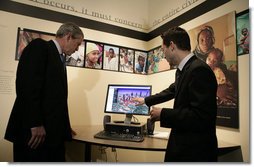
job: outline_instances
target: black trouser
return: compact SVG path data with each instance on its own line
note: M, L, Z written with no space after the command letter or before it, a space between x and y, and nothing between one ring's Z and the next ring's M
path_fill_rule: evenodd
M64 162L65 160L65 148L64 143L61 144L56 146L52 146L42 145L35 149L32 149L27 146L27 143L26 145L18 143L14 143L13 146L13 156L14 162Z

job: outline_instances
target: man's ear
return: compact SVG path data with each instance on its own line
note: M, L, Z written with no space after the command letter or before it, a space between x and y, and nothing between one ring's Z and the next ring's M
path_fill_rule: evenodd
M71 33L68 33L66 36L67 41L69 41L71 38Z
M175 48L175 45L173 41L171 41L169 47L172 52Z
M69 34L67 37L67 40L70 40L71 36Z

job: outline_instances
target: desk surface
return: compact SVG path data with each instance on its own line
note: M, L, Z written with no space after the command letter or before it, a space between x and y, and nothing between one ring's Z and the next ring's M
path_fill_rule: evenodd
M165 151L166 149L167 144L167 140L163 139L157 139L149 137L145 137L144 141L142 142L136 142L122 141L110 140L94 138L94 135L103 129L103 126L72 126L73 130L78 134L73 137L73 140L80 141L78 142L83 142L97 145L101 145L105 146L121 148L134 149L141 150L160 151Z
M97 125L87 125L85 126L72 126L73 130L78 134L73 137L74 138L72 139L77 141L91 144L100 145L111 147L123 148L141 150L160 151L165 151L167 146L167 141L168 140L164 139L149 137L145 137L144 141L143 142L139 142L119 141L102 139L94 138L94 135L103 129L103 126ZM238 146L240 145L233 144L219 140L218 141L218 147L221 148L233 148Z

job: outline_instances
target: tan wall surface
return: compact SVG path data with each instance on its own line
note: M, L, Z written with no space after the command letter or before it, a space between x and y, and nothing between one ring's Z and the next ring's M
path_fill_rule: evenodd
M98 125L102 123L106 89L107 84L112 83L145 84L151 84L153 87L153 94L167 87L174 79L174 70L146 76L141 75L88 69L73 67L68 67L69 105L70 117L72 125ZM10 22L5 21L0 23L0 35L2 39L0 42L1 57L0 66L0 76L8 76L10 83L11 92L0 95L0 161L12 161L12 144L3 139L6 126L13 103L15 99L15 75L18 62L14 60L15 55L17 32L18 27L31 29L54 33L60 25L60 23L52 22L47 21L0 11L0 18ZM238 144L242 146L242 150L244 162L250 162L250 117L250 105L249 98L250 82L249 78L250 72L249 62L250 60L249 55L243 55L238 58L239 64L239 86L240 104L240 130L217 127L217 135L219 139L232 143ZM145 42L133 39L105 33L82 28L86 39L97 41L144 50L151 49L160 45L161 41L160 36L148 42ZM248 8L248 2L235 0L232 1L201 16L181 26L187 30L193 28L208 21L221 16L235 10L238 12ZM118 149L117 154L119 162L163 162L164 157L164 153L160 152L152 152ZM75 157L70 154L76 152L83 153L80 144L74 143L68 146L69 161L75 161ZM105 160L105 157L100 157L99 148L93 146L93 160L95 161L100 159ZM110 148L107 149L109 161L115 161L115 157ZM172 107L173 101L158 105L162 107ZM157 122L155 130L164 131L168 131L168 129L160 128ZM114 119L123 119L124 115L112 115ZM145 122L147 117L138 116L141 122Z

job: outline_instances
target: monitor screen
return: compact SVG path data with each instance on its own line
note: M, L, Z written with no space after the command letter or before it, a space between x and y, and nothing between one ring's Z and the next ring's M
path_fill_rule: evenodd
M149 115L150 109L149 107L144 104L145 105L136 106L136 102L131 101L132 98L136 97L140 97L144 98L151 95L151 88L153 88L149 85L110 85L112 84L108 85L108 86L106 98L105 111L103 112L108 113L124 114L139 115Z

